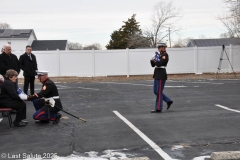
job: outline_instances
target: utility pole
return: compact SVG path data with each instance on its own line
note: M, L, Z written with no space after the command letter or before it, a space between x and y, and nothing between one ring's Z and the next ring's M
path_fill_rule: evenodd
M167 31L170 33L168 33L169 37L169 43L171 49L171 43L170 32L171 34L170 26Z
M238 30L240 28L239 24L240 18L240 0L237 0L237 14L238 26Z

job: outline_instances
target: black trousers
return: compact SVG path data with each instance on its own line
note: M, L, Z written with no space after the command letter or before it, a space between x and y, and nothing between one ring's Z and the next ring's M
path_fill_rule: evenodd
M25 76L24 79L24 84L23 89L24 93L28 95L28 89L30 83L30 94L33 95L34 93L34 86L35 76Z
M11 108L17 111L15 121L18 122L24 119L26 119L26 103L23 101L16 101L11 103L5 104L0 104L0 107L3 108Z

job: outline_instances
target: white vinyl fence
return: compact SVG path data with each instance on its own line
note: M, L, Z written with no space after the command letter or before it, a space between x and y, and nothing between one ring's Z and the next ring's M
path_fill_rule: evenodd
M123 75L129 76L134 75L148 75L153 73L153 69L150 64L150 59L158 49L125 49L123 50L78 50L58 51L60 50L52 51L32 51L36 56L39 70L44 70L49 71L49 77L68 76L89 77ZM169 55L169 62L167 68L168 74L195 73L206 73L217 72L219 64L222 47L195 47L191 48L166 48ZM240 46L231 46L226 47L224 54L223 59L227 59L226 52L235 72L240 72ZM230 64L227 60L222 60L221 72L232 72ZM14 52L18 57L24 53ZM19 77L22 77L22 70Z

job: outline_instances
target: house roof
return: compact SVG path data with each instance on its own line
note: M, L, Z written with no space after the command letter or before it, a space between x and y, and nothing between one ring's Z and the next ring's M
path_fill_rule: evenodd
M36 36L33 29L0 29L0 39L13 38L29 38L32 33L33 33L33 34L36 40Z
M32 50L35 51L50 50L57 50L57 49L61 50L65 50L67 46L67 40L34 40L31 46L32 46Z
M230 44L235 45L240 45L240 39L238 38L223 38L219 39L190 39L190 41L187 46L188 47L195 47L195 46L199 47L203 47L218 46L223 46L221 45L229 46Z

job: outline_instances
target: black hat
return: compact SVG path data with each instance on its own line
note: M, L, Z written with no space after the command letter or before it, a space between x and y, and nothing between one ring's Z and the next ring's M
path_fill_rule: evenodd
M37 75L39 76L48 75L48 71L36 71Z
M159 43L158 45L157 43L157 48L162 47L166 47L168 46L164 43Z

